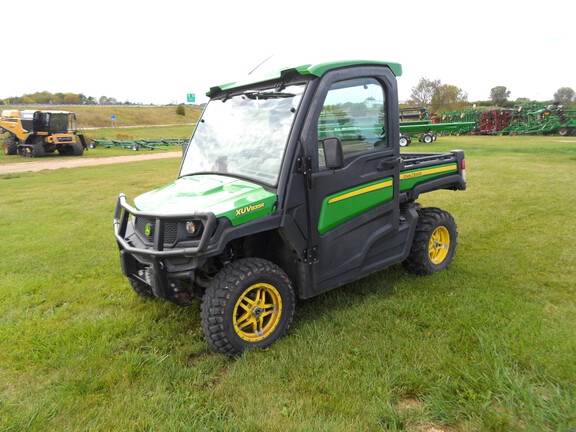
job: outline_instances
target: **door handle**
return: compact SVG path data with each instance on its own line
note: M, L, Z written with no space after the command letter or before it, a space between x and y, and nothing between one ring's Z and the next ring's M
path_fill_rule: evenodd
M397 164L399 164L400 159L401 158L397 157L396 158L384 159L379 161L376 167L377 171L383 171L385 170L394 168Z

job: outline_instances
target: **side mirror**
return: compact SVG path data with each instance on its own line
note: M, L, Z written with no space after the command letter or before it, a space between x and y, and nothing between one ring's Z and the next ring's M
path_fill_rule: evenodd
M322 143L324 151L325 160L325 164L327 168L332 169L340 169L343 165L343 154L342 143L339 137L331 137L323 140Z

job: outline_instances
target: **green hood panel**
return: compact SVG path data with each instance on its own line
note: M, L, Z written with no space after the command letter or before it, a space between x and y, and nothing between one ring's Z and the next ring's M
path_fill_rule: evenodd
M274 209L277 196L254 183L225 176L215 175L193 175L180 178L164 187L149 192L134 198L134 204L137 210L145 212L167 214L165 215L200 212L213 212L216 217L226 217L235 226L248 222L268 214Z

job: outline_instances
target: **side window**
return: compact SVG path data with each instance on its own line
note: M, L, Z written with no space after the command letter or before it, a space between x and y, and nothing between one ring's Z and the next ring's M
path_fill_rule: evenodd
M358 78L334 83L328 92L318 121L318 133L319 163L321 167L326 166L322 148L322 140L331 137L338 137L342 142L344 156L377 148L387 147L385 108L385 95L381 84L373 78Z

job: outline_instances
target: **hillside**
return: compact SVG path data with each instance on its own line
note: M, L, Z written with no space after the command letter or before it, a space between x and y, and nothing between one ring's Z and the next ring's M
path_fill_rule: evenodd
M194 123L197 121L202 111L201 108L194 106L186 106L186 116L181 116L176 114L176 106L119 106L77 105L59 106L50 105L44 106L23 107L23 106L14 107L14 109L39 109L62 110L72 111L76 113L80 128L97 128L114 126L161 125L169 124L180 125ZM116 116L115 124L112 124L111 115ZM4 109L11 107L2 107Z

